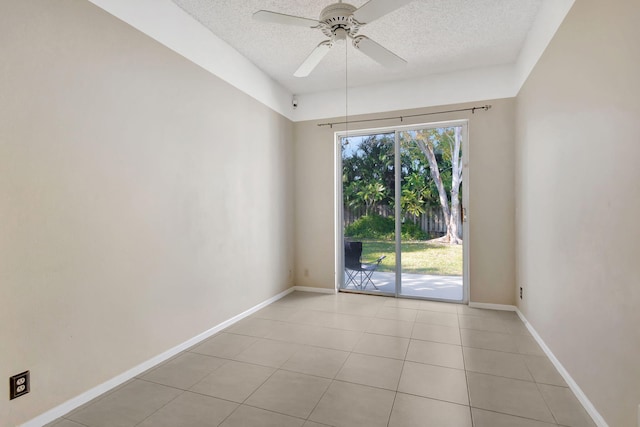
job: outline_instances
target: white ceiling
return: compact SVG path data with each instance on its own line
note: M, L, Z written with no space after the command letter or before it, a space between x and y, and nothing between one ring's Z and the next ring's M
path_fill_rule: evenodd
M251 14L261 9L309 18L318 19L322 8L337 1L331 0L304 1L300 0L173 0L176 4L247 58L267 74L294 94L303 94L343 88L347 76L349 87L353 87L415 78L423 76L515 63L544 0L416 0L365 26L359 31L408 61L407 66L398 71L386 69L353 48L350 44L334 47L310 76L303 78L293 77L293 73L317 44L328 38L318 29L314 29L254 21ZM355 7L361 7L367 0L349 0ZM345 76L345 54L349 72Z
M122 0L88 0L291 120L297 121L480 101L517 96L518 92L576 0L417 0L365 26L361 32L406 59L409 65L400 72L389 71L353 49L334 48L308 78L294 78L293 73L315 46L325 38L318 30L257 22L252 19L253 12L263 9L316 19L324 6L331 4L332 0ZM345 90L345 52L348 60L348 96ZM361 6L367 0L351 0L354 6ZM298 108L292 106L292 95L298 98Z

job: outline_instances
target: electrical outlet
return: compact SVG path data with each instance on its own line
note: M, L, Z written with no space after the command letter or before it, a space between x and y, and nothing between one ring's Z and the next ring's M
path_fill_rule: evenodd
M9 378L10 390L10 401L25 394L29 393L30 389L30 374L29 370L24 372L13 376Z
M520 289L519 296L521 300L523 297L523 287L518 288Z

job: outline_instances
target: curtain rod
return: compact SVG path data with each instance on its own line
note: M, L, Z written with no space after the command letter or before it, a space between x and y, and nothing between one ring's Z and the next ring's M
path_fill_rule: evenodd
M320 123L316 126L322 127L323 126L328 126L332 128L335 125L357 123L372 122L377 121L398 119L402 122L405 118L409 118L439 114L448 113L470 111L474 114L476 110L481 110L488 111L493 105L487 104L479 107L473 107L461 109L450 110L427 113L409 115L390 117L370 119L366 119L349 121L337 122Z

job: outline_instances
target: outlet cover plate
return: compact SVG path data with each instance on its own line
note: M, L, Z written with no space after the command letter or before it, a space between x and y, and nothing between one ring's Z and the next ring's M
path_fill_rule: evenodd
M30 371L26 371L19 374L9 377L10 393L10 401L25 394L29 393L30 389Z

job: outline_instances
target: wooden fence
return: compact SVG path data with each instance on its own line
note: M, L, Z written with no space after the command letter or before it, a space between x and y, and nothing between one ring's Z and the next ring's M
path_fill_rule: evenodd
M425 213L418 217L410 215L405 215L405 221L414 223L419 225L421 229L431 236L442 236L446 234L446 224L444 220L444 216L440 208L427 208ZM348 226L365 214L365 208L352 209L344 207L343 213L344 227ZM376 214L386 217L392 217L394 214L392 207L386 206L378 206L374 209ZM462 225L459 221L458 228L462 235Z

